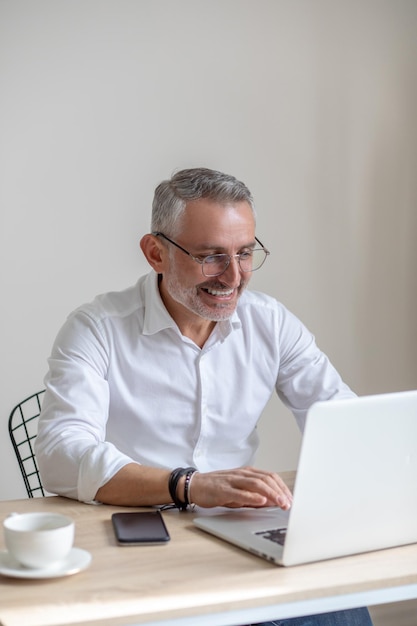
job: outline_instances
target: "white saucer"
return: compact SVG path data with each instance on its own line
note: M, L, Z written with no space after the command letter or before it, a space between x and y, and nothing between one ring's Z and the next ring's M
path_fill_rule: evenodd
M47 568L37 569L27 568L19 563L6 551L0 551L0 574L8 577L32 579L43 579L67 576L77 573L85 569L90 565L91 559L91 554L83 549L77 548L73 548L67 558Z

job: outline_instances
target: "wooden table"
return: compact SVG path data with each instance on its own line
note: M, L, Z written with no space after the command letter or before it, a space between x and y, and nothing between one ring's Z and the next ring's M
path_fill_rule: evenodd
M13 511L56 511L69 515L75 520L76 532L75 546L88 550L92 555L92 563L88 569L72 576L43 580L14 579L0 576L0 623L4 626L37 626L64 625L115 626L141 624L172 626L228 626L401 600L417 597L417 545L409 546L290 568L278 567L196 529L192 524L193 512L164 511L164 517L172 539L166 546L121 547L116 544L111 523L111 513L126 508L85 504L59 497L49 497L0 502L0 520ZM4 551L4 540L0 536L0 549ZM290 484L292 475L283 475Z

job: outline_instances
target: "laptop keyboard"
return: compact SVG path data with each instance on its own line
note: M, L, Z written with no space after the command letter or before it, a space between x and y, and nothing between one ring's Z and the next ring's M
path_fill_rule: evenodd
M284 545L287 528L277 528L272 530L260 531L256 532L255 534L260 536L273 542L282 545Z

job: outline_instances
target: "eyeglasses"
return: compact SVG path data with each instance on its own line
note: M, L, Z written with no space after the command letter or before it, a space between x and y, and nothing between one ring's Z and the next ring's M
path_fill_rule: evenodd
M200 258L196 257L184 248L169 238L161 232L157 231L152 233L154 236L158 236L163 238L181 250L189 256L195 261L201 265L203 275L207 277L219 276L224 273L230 264L232 258L237 258L241 272L252 272L258 270L264 263L267 257L270 253L256 237L254 238L261 248L248 249L235 255L223 254L213 254Z

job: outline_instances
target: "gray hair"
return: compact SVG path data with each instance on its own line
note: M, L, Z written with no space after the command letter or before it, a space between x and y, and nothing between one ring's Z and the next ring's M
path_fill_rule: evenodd
M152 215L151 228L152 232L162 232L171 236L177 235L181 225L181 219L185 210L187 201L192 201L204 198L221 203L238 202L246 201L250 206L255 217L254 201L251 193L244 183L231 176L218 171L205 168L183 169L174 174L170 180L163 181L156 187L152 208Z

